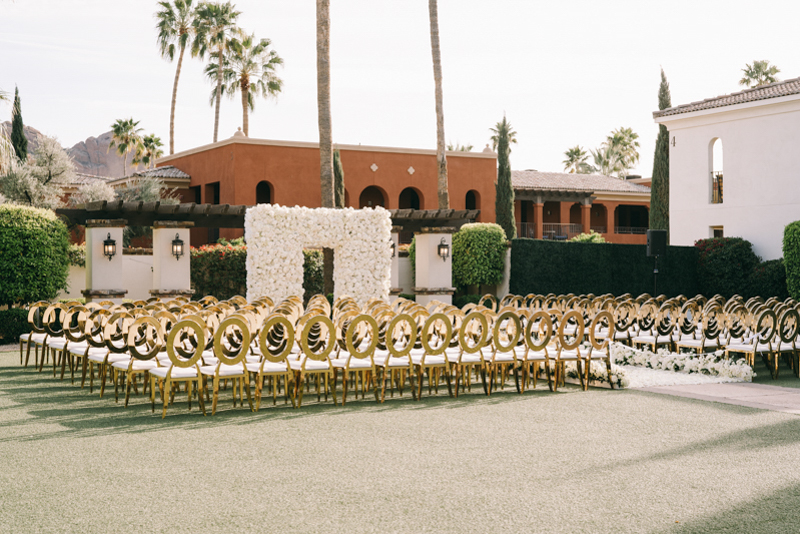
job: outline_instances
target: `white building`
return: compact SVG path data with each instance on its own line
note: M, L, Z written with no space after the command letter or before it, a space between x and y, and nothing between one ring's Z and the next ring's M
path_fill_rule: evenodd
M696 240L713 236L741 237L753 243L755 252L765 260L782 257L782 239L785 225L800 218L800 78L798 78L654 112L655 122L665 125L669 131L670 157L670 242L674 245L692 245Z

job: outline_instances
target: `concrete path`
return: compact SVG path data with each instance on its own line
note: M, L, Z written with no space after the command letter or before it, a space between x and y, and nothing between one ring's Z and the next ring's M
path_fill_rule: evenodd
M639 388L637 390L735 405L786 413L800 415L800 389L751 383L731 383L729 384L715 384L685 385Z

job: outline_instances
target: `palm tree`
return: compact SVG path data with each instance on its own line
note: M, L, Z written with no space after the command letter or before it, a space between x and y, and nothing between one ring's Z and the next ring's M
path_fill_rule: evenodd
M317 37L317 89L318 111L321 192L322 200L321 207L335 208L332 132L332 126L330 102L330 52L329 48L330 30L329 0L317 0L316 5Z
M178 61L174 81L172 94L170 120L170 154L174 154L174 128L177 90L184 52L193 31L193 24L195 16L195 11L192 7L193 0L173 0L173 2L165 1L158 2L162 9L156 13L157 23L156 28L158 32L157 41L161 55L170 61L174 59L176 45L179 50Z
M222 90L223 60L233 37L240 35L241 31L236 25L236 20L241 13L235 10L231 3L219 4L205 2L198 5L193 23L195 37L192 47L192 53L203 58L208 51L212 62L215 58L218 63L215 99L215 117L213 142L217 142L218 136L220 105Z
M142 128L137 128L139 121L135 121L131 118L129 119L119 119L111 126L112 130L112 139L109 145L109 150L115 146L119 155L123 156L123 174L127 177L127 156L131 151L138 152L142 141L141 136Z
M635 167L639 160L638 147L639 149L638 135L629 128L620 127L613 131L607 138L605 145L615 148L620 155L621 176L630 169Z
M473 150L473 145L469 144L462 145L457 142L455 144L451 143L447 143L447 151L456 151L469 152Z
M597 150L590 150L594 160L594 170L605 176L612 176L617 175L625 171L622 161L622 157L618 147L608 144L604 144Z
M447 166L445 150L445 141L443 107L442 75L438 20L438 7L437 0L429 0L429 9L430 29L435 87L435 99L437 134L437 192L439 209L449 209L449 195Z
M507 139L508 146L507 147L509 156L511 152L511 144L516 144L517 142L516 136L517 132L513 130L512 126L507 120L504 114L503 120L497 123L495 127L489 129L495 134L490 137L492 143L493 151L498 153L498 147L501 139Z
M751 88L773 83L779 81L776 75L781 71L774 65L770 65L768 60L754 60L753 65L747 64L743 70L744 74L738 85L746 86Z
M161 139L154 134L149 134L142 137L141 142L132 161L133 164L144 163L145 167L148 168L154 167L155 160L163 155L163 151L161 148L163 145Z
M565 151L566 158L563 162L564 166L564 170L570 173L587 174L592 171L591 165L587 163L588 155L587 153L581 146L578 145Z
M271 43L269 39L262 39L256 42L255 35L247 35L241 40L233 39L228 53L223 61L222 90L233 98L237 90L241 92L243 119L243 133L249 136L249 111L254 109L254 96L268 97L275 96L281 91L283 82L276 74L276 67L283 64L283 60L270 47ZM206 75L215 81L218 77L218 64L210 63L206 68ZM211 99L212 104L216 93L212 92Z

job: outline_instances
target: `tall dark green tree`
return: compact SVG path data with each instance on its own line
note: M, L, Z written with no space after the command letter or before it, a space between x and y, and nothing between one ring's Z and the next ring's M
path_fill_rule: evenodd
M654 158L651 187L650 228L669 231L669 134L666 127L662 123L659 127L659 133L657 137ZM661 73L661 81L658 94L659 109L663 110L671 107L671 99L669 85L662 68Z
M333 157L334 179L335 208L345 208L345 196L344 173L343 167L341 161L340 151L335 148Z
M21 111L21 105L19 95L18 88L15 88L15 96L12 111L12 123L11 142L14 148L17 158L23 163L27 161L27 150L28 142L24 132L24 126Z
M514 193L511 181L510 152L510 144L516 142L516 133L504 115L503 120L490 130L495 134L491 138L498 154L498 174L496 184L496 223L502 227L508 240L516 238L516 227L514 213Z

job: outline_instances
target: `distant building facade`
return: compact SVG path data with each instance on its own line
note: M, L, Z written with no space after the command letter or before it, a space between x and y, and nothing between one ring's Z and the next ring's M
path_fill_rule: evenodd
M798 78L654 112L655 122L665 125L669 131L670 157L670 244L690 245L699 239L717 236L742 237L752 242L756 252L766 260L782 257L783 226L800 218L800 190L797 186L800 175L800 78Z

